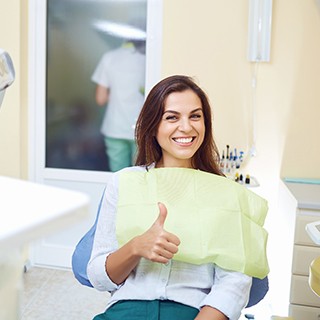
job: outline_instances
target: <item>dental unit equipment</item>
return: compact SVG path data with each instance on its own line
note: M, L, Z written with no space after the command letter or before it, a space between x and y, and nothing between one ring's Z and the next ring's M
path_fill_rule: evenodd
M10 86L13 82L15 78L15 72L13 64L10 55L2 49L0 47L0 108L5 94L6 88Z

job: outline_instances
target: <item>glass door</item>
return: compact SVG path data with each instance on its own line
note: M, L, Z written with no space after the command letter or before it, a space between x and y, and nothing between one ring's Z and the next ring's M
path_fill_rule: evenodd
M48 236L34 246L32 262L36 264L63 267L69 267L74 246L94 220L99 201L106 183L117 162L113 156L109 141L120 139L129 140L133 139L134 123L143 103L145 93L160 79L161 59L162 0L29 0L30 29L29 33L30 61L29 67L30 125L30 178L34 181L51 185L86 192L91 198L91 216L84 222L75 222L72 228ZM121 160L125 158L124 154L117 158Z

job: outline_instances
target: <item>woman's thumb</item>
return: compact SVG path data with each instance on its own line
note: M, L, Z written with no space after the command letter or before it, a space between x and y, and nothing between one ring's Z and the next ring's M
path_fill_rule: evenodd
M164 225L167 215L167 209L165 205L163 203L159 202L158 204L159 210L159 215L157 219L158 224L162 227L164 227Z

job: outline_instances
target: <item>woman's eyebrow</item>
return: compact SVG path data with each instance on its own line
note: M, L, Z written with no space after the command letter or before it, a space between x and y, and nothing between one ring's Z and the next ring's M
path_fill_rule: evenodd
M189 113L194 113L199 111L203 111L204 110L200 107L198 108L193 110Z
M173 110L166 110L165 109L164 114L167 113L180 114L180 112ZM204 111L203 110L200 106L199 108L195 109L190 112L190 114L200 111Z
M179 113L179 112L172 110L165 110L163 114L168 113L180 114Z

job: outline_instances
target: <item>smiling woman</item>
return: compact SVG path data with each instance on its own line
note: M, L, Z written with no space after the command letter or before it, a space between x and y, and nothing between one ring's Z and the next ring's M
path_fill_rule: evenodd
M239 319L242 309L248 304L253 275L264 278L269 271L266 256L266 232L263 225L267 210L266 201L238 184L224 177L218 166L219 155L212 134L212 121L210 104L204 91L188 76L176 75L162 80L151 89L139 115L135 132L138 149L136 165L113 173L103 196L96 227L91 255L87 268L88 281L98 290L112 292L106 311L93 320L144 319L175 320L203 319L234 320ZM231 225L232 231L224 233ZM251 230L244 234L243 230Z
M170 139L175 138L192 138L191 146L197 146L197 148L193 149L194 153L190 158L191 166L189 162L188 167L196 168L205 171L221 175L220 169L218 165L219 159L219 154L218 149L213 138L212 127L212 115L208 97L204 91L189 77L176 75L167 78L161 81L152 89L147 97L137 122L136 138L139 149L136 162L137 165L150 165L157 162L160 167L163 151L161 148L159 140L165 139L158 134L160 129L170 128L176 132L169 132L178 136L170 136ZM183 147L180 139L180 148L184 148ZM179 145L176 141L176 148Z
M192 168L191 159L202 143L204 138L205 128L201 103L200 98L191 90L188 90L180 92L174 92L167 97L165 104L164 113L158 128L156 138L162 150L162 160L156 165L159 167L183 167Z

